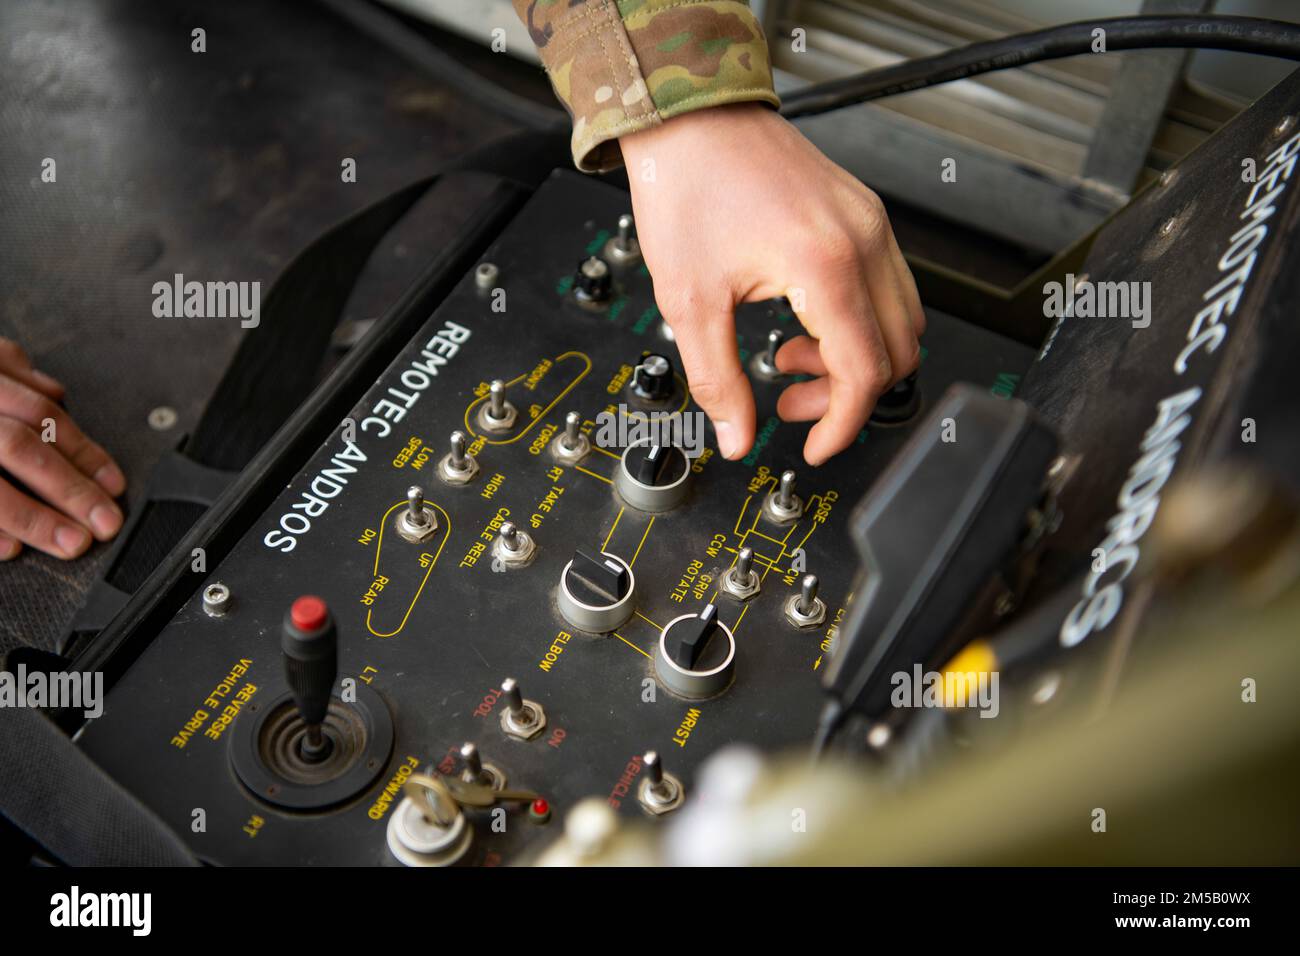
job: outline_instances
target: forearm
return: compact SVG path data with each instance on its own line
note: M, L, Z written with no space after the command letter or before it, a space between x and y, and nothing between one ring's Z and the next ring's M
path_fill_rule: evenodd
M513 0L541 56L557 94L574 119L572 146L575 163L586 171L608 170L621 162L618 138L659 124L685 112L729 103L762 102L777 106L767 46L757 21L746 3L731 0Z

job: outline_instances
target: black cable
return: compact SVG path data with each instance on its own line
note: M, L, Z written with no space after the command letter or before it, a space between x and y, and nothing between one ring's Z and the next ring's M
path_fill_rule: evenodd
M536 103L489 80L441 50L436 45L391 14L364 0L318 0L325 6L359 30L435 78L460 91L475 108L486 107L528 129L547 130L568 125L569 119L565 112Z
M1300 60L1300 26L1284 22L1250 17L1178 15L1110 18L1077 22L978 43L851 76L809 86L783 97L782 116L793 119L994 71L1093 52L1094 30L1103 29L1106 52L1155 48L1185 48L1226 50Z

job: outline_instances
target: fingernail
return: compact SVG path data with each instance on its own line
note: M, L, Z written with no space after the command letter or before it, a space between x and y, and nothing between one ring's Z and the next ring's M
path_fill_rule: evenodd
M0 561L7 561L15 557L19 550L19 542L12 539L7 539L0 542Z
M720 452L724 458L730 459L736 452L738 443L735 434L734 428L730 423L723 421L716 421L714 424Z
M68 557L75 557L88 545L87 532L83 529L76 527L65 525L57 528L54 535L57 546Z
M112 464L105 464L98 469L93 476L93 480L113 496L120 494L125 488L125 480L124 476L118 467Z
M122 516L116 507L106 504L95 505L89 516L91 525L97 537L103 540L110 538L120 529L122 522Z

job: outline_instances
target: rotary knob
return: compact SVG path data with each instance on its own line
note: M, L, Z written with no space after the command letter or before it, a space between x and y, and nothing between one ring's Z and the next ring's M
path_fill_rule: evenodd
M654 444L647 441L629 447L624 451L615 475L615 486L623 500L632 507L644 512L657 513L668 511L680 504L686 496L691 463L683 450L674 446Z
M669 401L673 396L675 389L672 361L662 354L653 353L644 356L635 369L632 386L632 392L635 397L650 402L661 403Z
M662 629L655 659L655 667L658 678L669 690L685 698L700 699L716 696L728 687L733 677L736 648L735 638L730 629L719 620L716 606L708 603L699 614L689 614L673 619Z
M580 301L586 303L599 303L609 299L612 287L612 277L610 267L606 261L596 256L591 256L580 261L575 276L573 289L575 297Z
M566 621L577 629L594 633L609 633L621 626L632 616L635 608L635 579L630 566L619 557L606 552L593 556L579 548L562 572L557 598L558 607Z

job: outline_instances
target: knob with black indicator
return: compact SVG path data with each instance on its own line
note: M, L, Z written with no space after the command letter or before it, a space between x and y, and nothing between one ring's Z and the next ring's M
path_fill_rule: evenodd
M674 446L657 444L647 441L626 448L615 473L615 487L624 501L632 507L644 512L657 513L668 511L680 504L687 494L691 463L683 450Z
M580 261L574 279L573 291L575 298L584 303L602 303L610 298L612 290L612 276L610 268L606 261L596 256L590 256Z
M644 356L636 367L634 372L631 390L634 397L650 403L664 403L671 400L676 390L672 362L667 356L655 352Z
M330 754L331 742L322 732L337 674L337 630L326 603L317 596L302 596L295 600L285 617L282 627L282 648L286 678L306 731L300 746L302 758L311 761L322 761Z
M633 615L635 607L635 579L630 566L620 558L605 551L593 556L579 548L562 572L557 597L558 606L565 620L576 629L593 633L609 633L618 628Z
M703 699L717 695L727 688L733 677L736 649L735 638L730 629L718 619L717 607L710 603L697 614L689 614L673 619L662 629L655 659L656 674L665 687L680 696L692 699Z

